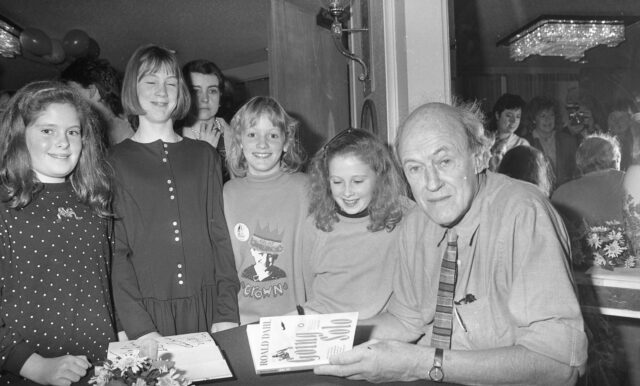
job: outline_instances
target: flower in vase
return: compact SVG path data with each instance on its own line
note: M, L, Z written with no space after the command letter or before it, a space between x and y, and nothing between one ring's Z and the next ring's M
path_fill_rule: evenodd
M131 355L125 355L119 358L115 361L114 366L124 372L129 368L136 374L143 366L147 360L147 358L138 356L138 352L134 351Z
M593 248L600 248L601 246L601 241L597 233L596 234L595 232L588 235L587 241L588 245Z
M604 247L603 250L606 256L610 258L615 258L621 255L627 248L619 244L618 241L614 241Z

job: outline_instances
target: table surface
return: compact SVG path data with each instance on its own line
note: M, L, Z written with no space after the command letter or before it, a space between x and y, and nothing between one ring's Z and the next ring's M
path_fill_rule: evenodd
M224 384L247 385L311 385L315 386L334 385L348 385L369 384L368 382L362 381L352 381L337 377L323 376L316 375L311 371L304 371L259 375L255 374L246 332L246 325L213 334L213 338L219 346L226 358L234 378L203 382L200 382L196 385L213 385ZM423 381L408 382L386 383L388 385L409 385L413 384L428 385L446 385L446 383L439 383L422 380Z

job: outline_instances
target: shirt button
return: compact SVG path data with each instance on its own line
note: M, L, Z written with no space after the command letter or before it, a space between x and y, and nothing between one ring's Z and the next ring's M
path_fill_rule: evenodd
M167 158L163 158L162 161L162 162L166 163L167 162Z
M178 283L178 284L183 285L183 280L179 280Z
M171 195L170 198L172 200L174 200L175 196L173 195Z
M175 226L179 225L178 224L177 221L173 221L172 225Z
M169 179L168 181L167 179L167 183L170 185L172 182L173 181Z
M179 279L180 278L182 277L182 273L178 273L177 275Z
M175 189L172 187L170 187L169 190L171 192Z
M180 241L180 238L179 237L175 237L174 239L176 242Z
M168 146L165 142L163 145L166 149Z
M182 268L182 264L177 264L177 268Z
M179 234L179 230L177 229L175 229L174 232L175 234Z

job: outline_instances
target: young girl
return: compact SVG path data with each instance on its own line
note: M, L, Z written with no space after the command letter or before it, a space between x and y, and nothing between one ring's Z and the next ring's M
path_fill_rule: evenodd
M307 205L307 177L298 171L304 159L304 154L296 139L298 123L288 115L278 102L268 97L255 97L245 104L236 114L232 120L229 146L227 150L228 168L234 177L224 185L225 214L234 251L236 266L241 284L238 300L241 324L255 322L262 316L280 315L295 309L305 299L300 262L295 259L301 235L300 227L306 215Z
M401 219L404 211L412 205L404 196L406 192L405 184L394 164L392 157L387 147L372 134L364 130L348 129L338 134L315 154L310 167L311 190L310 218L305 233L312 235L311 240L305 239L302 257L308 300L303 306L304 313L324 313L358 311L360 319L370 318L384 310L392 292L394 257L389 251L397 233L394 229Z
M128 62L123 83L123 106L136 131L134 135L114 147L110 156L118 185L114 202L117 218L115 226L116 246L113 258L113 286L115 305L128 339L135 339L144 336L171 335L204 331L217 331L238 325L237 298L238 285L231 246L223 212L220 157L208 143L178 136L173 130L173 121L184 117L190 107L190 97L175 55L165 48L151 45L138 48Z
M66 384L79 381L86 373L91 364L106 357L108 343L115 340L114 317L109 288L109 247L108 236L110 190L109 181L104 169L104 157L98 136L99 128L87 102L70 88L60 83L47 81L32 83L24 87L12 98L0 124L0 195L2 202L0 212L1 251L0 260L0 384Z

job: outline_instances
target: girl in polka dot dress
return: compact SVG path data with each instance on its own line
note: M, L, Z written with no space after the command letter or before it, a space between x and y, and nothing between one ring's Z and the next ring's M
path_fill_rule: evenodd
M92 363L105 359L109 342L115 340L114 317L109 288L109 248L108 236L110 188L103 164L104 156L97 134L98 126L87 102L71 89L57 82L46 81L28 84L14 96L0 123L0 246L0 384L42 384L65 385L80 381L88 382L88 370Z
M134 53L127 66L123 84L123 106L136 131L132 137L113 147L109 158L116 176L116 194L114 203L116 244L113 259L113 287L116 310L129 339L207 331L218 331L238 325L237 293L239 289L232 249L223 212L221 162L217 151L206 142L181 137L173 129L174 121L184 118L190 107L190 96L175 55L165 48L152 45L141 47Z

